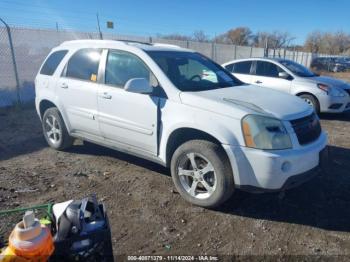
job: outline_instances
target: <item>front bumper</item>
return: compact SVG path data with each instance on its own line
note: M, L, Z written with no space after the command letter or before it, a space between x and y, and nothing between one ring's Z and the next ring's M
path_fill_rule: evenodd
M333 97L326 95L321 95L317 97L319 101L320 105L320 108L321 112L334 113L341 113L346 111L350 111L350 97L349 95L344 97Z
M318 174L328 154L326 149L327 137L323 132L320 137L314 142L308 145L294 149L286 150L261 150L237 146L236 147L225 145L223 146L230 160L233 171L235 183L236 187L255 192L274 191L281 191L298 185Z

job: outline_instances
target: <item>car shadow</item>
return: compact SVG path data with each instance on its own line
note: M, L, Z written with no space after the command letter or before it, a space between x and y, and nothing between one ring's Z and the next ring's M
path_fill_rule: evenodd
M170 170L167 168L161 165L151 161L128 154L124 153L108 148L95 144L84 141L82 145L76 145L68 149L67 152L71 153L82 154L111 157L142 167L151 171L166 175L166 176L170 176Z
M350 122L350 112L346 112L344 113L335 114L327 113L323 113L319 115L320 119L323 120L334 120L341 121Z
M329 172L325 172L297 188L289 190L283 193L275 193L253 194L248 193L237 190L230 200L220 207L217 211L238 216L303 225L336 231L350 231L350 171L350 150L345 148L330 146L330 151Z
M350 149L333 146L329 146L329 154L330 158L328 172L324 172L315 178L300 186L282 193L273 193L253 194L237 190L231 198L224 204L214 211L238 216L309 226L329 230L350 232L350 172ZM74 146L68 151L71 153L113 157L164 175L170 176L169 169L150 161L146 160L97 145L85 142L83 146Z

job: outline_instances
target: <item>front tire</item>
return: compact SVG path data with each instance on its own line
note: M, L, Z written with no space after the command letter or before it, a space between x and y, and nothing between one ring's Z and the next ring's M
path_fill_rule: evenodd
M44 136L47 142L50 147L56 150L63 150L68 148L73 145L74 140L68 133L67 129L61 115L59 111L55 106L46 110L43 116L42 125Z
M319 114L320 112L320 106L318 101L314 96L307 94L301 94L303 95L298 96L302 99L308 104L312 107L313 107L316 113Z
M232 194L234 190L234 183L232 170L227 156L221 147L214 143L203 140L190 140L177 148L172 157L171 164L171 175L176 188L183 198L192 204L208 208L213 208L218 206L227 200Z

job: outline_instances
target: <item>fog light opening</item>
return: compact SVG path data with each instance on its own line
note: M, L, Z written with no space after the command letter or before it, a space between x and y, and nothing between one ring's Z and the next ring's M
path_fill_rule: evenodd
M291 167L291 163L287 161L283 162L281 166L281 170L284 172L286 172L290 171Z

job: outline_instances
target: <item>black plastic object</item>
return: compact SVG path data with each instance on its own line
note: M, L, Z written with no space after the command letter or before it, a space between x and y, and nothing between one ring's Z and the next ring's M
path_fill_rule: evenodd
M97 202L95 194L80 201L73 201L67 208L64 213L60 218L58 222L58 228L55 228L54 237L55 250L53 255L50 257L50 261L113 261L113 252L112 248L110 226L104 205Z

